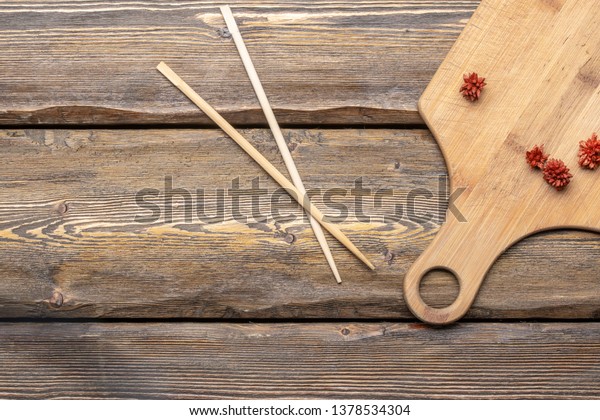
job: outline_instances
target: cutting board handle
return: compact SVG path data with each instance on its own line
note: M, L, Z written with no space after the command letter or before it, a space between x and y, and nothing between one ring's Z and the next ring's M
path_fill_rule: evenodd
M493 233L496 229L476 229L472 223L449 222L442 227L431 244L421 255L408 271L404 280L404 298L409 308L415 316L425 322L433 324L449 324L459 319L468 311L476 296L488 270L505 248L499 238L495 238ZM445 270L454 275L460 285L460 291L456 299L451 305L444 308L434 308L426 304L423 300L420 293L420 285L423 278L432 270Z

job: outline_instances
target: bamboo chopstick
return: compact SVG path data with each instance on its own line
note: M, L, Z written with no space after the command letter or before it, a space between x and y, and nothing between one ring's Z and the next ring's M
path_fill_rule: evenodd
M302 195L307 194L304 185L299 173L274 114L253 63L230 8L228 5L219 7L228 29L231 34L247 73L266 118L285 163L287 169L295 186ZM338 284L342 282L335 262L323 231L318 222L309 214L309 219L311 226Z
M163 61L156 67L167 79L183 93L227 134L248 154L281 186L306 210L326 229L360 260L374 271L374 266L348 238L335 226L325 221L323 215L318 208L313 205L309 200L306 194L301 194L291 182L279 171L232 126L213 108L205 101L171 69Z

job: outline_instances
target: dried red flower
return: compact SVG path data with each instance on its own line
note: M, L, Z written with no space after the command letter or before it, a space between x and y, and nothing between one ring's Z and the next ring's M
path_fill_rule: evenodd
M589 139L585 141L581 141L578 155L579 161L580 166L593 170L600 165L600 142L595 132Z
M549 159L546 163L543 172L545 181L554 187L559 191L569 184L570 180L573 176L570 172L569 168L565 165L563 161L558 159Z
M543 145L539 146L535 145L531 150L526 152L526 158L527 162L532 168L536 168L543 169L545 164L548 159L548 155L544 153L543 149Z
M485 82L485 78L479 77L477 73L472 73L469 75L463 75L464 83L460 89L464 97L471 101L476 101L480 98L481 91L486 84Z

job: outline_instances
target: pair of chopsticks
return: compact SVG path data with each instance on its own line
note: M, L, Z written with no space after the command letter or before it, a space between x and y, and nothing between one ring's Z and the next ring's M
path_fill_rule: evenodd
M255 92L284 161L286 167L292 179L293 184L301 194L305 195L306 191L303 182L278 124L247 49L233 15L229 6L222 6L220 9L226 23L228 29L231 34L238 51ZM317 221L309 214L309 221L311 226L337 282L341 284L341 278L324 234L323 230Z
M341 279L321 226L327 230L349 250L370 268L374 269L373 265L349 239L335 226L325 221L322 213L310 202L300 176L265 93L231 11L228 6L221 6L221 11L244 65L256 94L293 182L291 182L279 171L214 109L205 101L171 69L163 61L157 66L158 70L226 133L302 206L308 214L311 226L335 277L337 282L341 284Z

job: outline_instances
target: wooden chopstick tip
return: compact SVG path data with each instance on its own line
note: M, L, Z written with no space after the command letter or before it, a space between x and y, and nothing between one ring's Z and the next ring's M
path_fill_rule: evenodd
M164 75L165 75L165 72L171 70L169 66L163 61L161 61L156 67L156 69Z
M157 65L156 69L164 76L175 86L181 89L181 85L185 84L181 78L164 62L162 61Z

